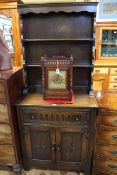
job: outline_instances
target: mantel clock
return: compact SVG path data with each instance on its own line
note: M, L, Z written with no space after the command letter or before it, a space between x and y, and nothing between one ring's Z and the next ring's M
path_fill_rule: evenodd
M71 100L72 96L72 67L73 57L71 56L70 58L66 58L63 56L54 56L51 58L42 57L42 69L43 75L42 79L43 85L43 95L44 99L60 99Z

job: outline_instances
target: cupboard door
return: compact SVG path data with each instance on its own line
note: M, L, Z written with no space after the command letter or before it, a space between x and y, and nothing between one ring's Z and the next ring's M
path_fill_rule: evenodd
M28 166L27 165L27 162L29 167L30 165L30 167L34 165L34 166L49 167L47 166L51 167L52 166L54 161L55 161L55 135L54 130L48 127L42 126L38 126L32 125L34 126L25 126L24 131L24 138L25 148L26 156L26 160L28 160L28 162L24 161L24 165Z
M84 168L84 162L86 161L87 157L87 150L88 142L87 138L86 133L82 128L61 128L56 130L56 141L57 163L58 166L62 166L64 168L70 169L74 169L83 170Z

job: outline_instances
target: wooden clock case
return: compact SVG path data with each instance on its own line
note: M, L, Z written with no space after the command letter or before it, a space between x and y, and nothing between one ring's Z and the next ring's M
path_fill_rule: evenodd
M46 99L60 99L71 100L72 98L72 65L73 59L72 57L68 58L65 58L64 56L55 56L50 59L51 58L42 57L42 72L43 94L43 98ZM58 67L58 74L56 71Z

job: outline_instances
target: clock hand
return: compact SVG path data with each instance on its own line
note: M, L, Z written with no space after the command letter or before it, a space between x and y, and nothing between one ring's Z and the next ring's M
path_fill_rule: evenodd
M60 71L58 67L58 59L57 62L56 74L60 74Z

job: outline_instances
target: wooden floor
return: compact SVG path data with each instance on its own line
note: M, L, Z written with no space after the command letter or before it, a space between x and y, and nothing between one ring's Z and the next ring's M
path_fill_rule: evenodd
M33 170L23 173L26 175L83 175L83 173L78 173L80 174L73 172L68 172L58 171L54 171L44 170L46 171L42 170L38 170L32 169ZM13 175L13 173L9 171L0 171L0 175Z

